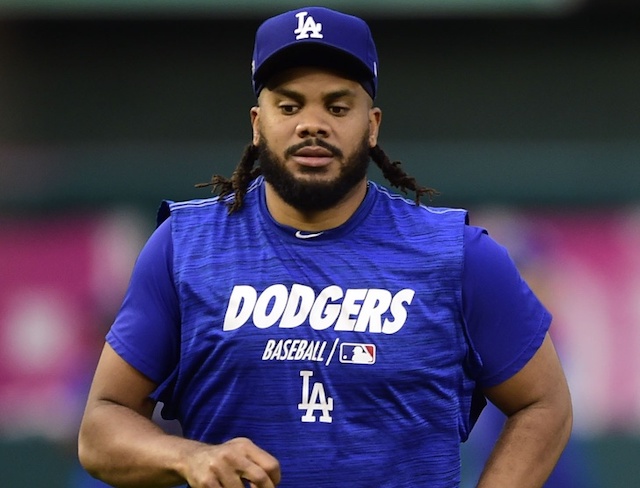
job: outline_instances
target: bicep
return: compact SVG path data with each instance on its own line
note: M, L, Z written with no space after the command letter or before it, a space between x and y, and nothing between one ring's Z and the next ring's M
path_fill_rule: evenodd
M550 336L547 332L540 348L522 369L510 378L495 386L489 387L483 390L486 397L504 413L509 416L525 408L538 405L543 406L550 406L556 408L570 408L570 396L564 372Z
M115 352L107 342L103 350L97 366L87 403L87 409L106 403L110 403L124 406L150 419L156 403L149 396L155 389L157 385L151 380L130 365Z

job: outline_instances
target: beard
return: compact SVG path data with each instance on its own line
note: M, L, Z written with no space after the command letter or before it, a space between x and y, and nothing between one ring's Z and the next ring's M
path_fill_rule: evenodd
M337 204L360 182L366 177L370 158L369 154L370 148L368 143L369 135L365 134L358 148L345 160L341 150L317 138L312 138L289 148L284 153L285 159L303 147L315 145L329 150L335 158L341 159L342 163L339 175L334 179L321 181L298 178L286 168L284 161L270 150L263 137L258 145L259 153L258 159L264 179L271 185L283 201L301 212L311 212L327 210ZM309 174L317 173L323 169L306 168L305 172Z

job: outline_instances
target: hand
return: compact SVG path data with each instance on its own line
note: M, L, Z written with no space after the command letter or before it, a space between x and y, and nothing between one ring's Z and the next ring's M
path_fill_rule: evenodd
M236 438L219 445L210 445L200 444L187 457L185 478L191 488L244 488L247 481L252 488L275 488L280 481L280 468L278 460L246 438Z

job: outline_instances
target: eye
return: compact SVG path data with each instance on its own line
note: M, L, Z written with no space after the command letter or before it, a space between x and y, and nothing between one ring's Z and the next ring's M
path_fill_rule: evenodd
M278 108L284 115L290 115L294 114L299 110L299 106L295 104L291 103L281 103Z
M328 111L333 115L340 116L346 115L349 111L349 107L341 105L332 105L328 107Z

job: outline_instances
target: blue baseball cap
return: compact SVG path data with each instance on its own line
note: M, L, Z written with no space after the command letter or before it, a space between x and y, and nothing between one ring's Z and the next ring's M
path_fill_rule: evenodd
M319 66L336 70L359 82L371 97L375 99L377 88L378 57L375 45L369 28L365 21L360 18L322 7L307 7L283 13L268 19L260 25L256 33L252 64L252 79L254 91L257 97L271 76L286 69L301 66Z

